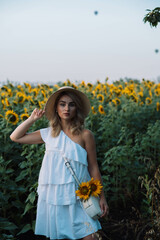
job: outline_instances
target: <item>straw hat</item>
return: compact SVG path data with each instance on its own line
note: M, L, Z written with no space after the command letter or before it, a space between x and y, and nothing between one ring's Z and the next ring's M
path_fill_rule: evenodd
M45 114L49 121L50 120L51 120L53 113L56 100L60 93L65 92L69 92L73 93L78 96L82 104L83 108L82 107L83 111L82 109L84 116L85 114L85 118L87 116L90 110L90 102L87 96L82 92L71 87L67 86L60 88L50 96L46 104L45 109Z

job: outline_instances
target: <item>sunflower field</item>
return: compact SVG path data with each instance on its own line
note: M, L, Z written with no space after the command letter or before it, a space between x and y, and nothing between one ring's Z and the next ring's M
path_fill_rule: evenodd
M94 134L97 146L97 158L103 180L104 189L110 210L109 216L105 219L100 220L103 228L100 233L103 239L117 240L126 239L138 240L145 239L160 239L160 83L156 83L148 80L141 81L128 79L116 81L110 85L107 78L104 83L98 81L94 84L82 82L75 84L71 83L69 80L52 85L42 84L32 85L28 83L14 85L9 82L0 87L0 126L1 130L0 139L0 174L1 178L0 191L0 240L28 239L47 239L42 237L38 238L34 238L34 230L36 213L37 191L36 193L38 176L44 152L44 144L36 145L23 145L10 141L10 135L15 128L29 117L34 108L38 108L43 109L49 96L60 87L65 86L71 86L82 91L89 97L91 104L91 110L86 120L86 128L89 128ZM48 120L44 117L33 124L33 126L28 130L32 131L43 128L48 126Z

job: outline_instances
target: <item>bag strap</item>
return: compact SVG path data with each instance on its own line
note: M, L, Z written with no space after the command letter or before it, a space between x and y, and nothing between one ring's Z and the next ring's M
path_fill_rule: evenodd
M77 184L80 185L80 182L77 177L70 163L66 157L63 157L63 158L65 162L66 167L68 168L71 174L74 178Z

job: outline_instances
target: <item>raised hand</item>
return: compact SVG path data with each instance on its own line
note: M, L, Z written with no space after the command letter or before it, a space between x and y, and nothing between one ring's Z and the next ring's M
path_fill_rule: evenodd
M36 131L31 133L27 133L28 130L36 120L41 119L45 112L44 110L34 109L30 117L23 122L14 130L10 136L11 140L17 142L24 144L32 144L43 143L43 141L41 137L40 132L39 130Z
M35 121L39 119L42 118L45 113L45 111L44 110L35 108L31 114L30 119L33 119L31 120Z

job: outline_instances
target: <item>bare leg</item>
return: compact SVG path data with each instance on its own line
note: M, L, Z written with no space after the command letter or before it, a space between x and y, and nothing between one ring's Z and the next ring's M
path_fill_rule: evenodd
M82 238L82 240L94 240L92 233L91 235L85 236L87 237Z
M97 233L93 234L87 236L81 239L84 240L101 240L101 238L99 238L99 234L95 234Z

